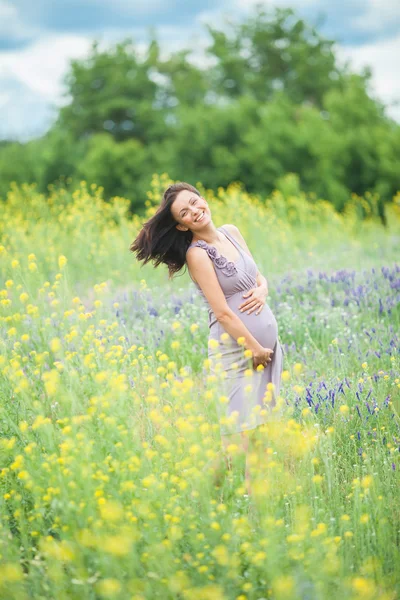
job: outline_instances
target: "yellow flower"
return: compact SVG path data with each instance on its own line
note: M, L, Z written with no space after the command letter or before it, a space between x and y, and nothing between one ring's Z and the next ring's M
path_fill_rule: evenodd
M272 581L272 588L274 593L274 597L280 600L283 599L288 599L292 597L295 588L295 584L293 576L288 575L284 575L277 578Z
M21 568L19 564L15 563L7 562L9 563L3 563L1 567L1 578L3 584L9 582L11 583L22 580L24 576Z
M363 369L367 369L368 365L367 362L363 362L361 366L362 366Z
M373 478L371 475L367 475L361 479L361 484L364 489L368 489L373 483Z
M111 597L119 594L121 590L121 584L117 579L113 578L108 578L102 580L96 584L96 588L100 595L107 597Z
M295 363L293 369L296 374L300 374L303 370L303 365L300 363Z
M191 333L195 333L199 327L197 323L196 325L195 323L191 325L190 328Z
M24 293L21 293L19 298L22 303L26 303L29 298L29 296L26 292L22 292Z
M172 342L170 346L171 346L172 350L173 348L174 350L179 348L180 346L180 342L176 340Z
M369 515L365 513L362 515L361 515L360 519L360 523L365 524L369 521Z
M251 358L253 355L252 351L250 349L246 349L244 352L244 357L247 358Z
M219 342L218 341L214 339L210 339L208 342L208 346L212 349L214 349L218 348L219 344Z
M172 324L172 328L173 330L177 330L177 329L181 328L181 323L177 321L174 321Z
M348 414L350 409L349 408L347 405L341 405L339 409L342 414L346 415Z
M219 565L223 566L227 566L229 563L229 553L227 547L223 545L217 545L214 549L211 554L213 555Z
M352 581L352 586L353 590L357 593L357 598L365 600L373 600L378 597L378 591L373 581L362 577L355 577Z
M317 484L321 483L323 479L323 476L317 474L312 477L312 481Z
M67 259L64 255L60 255L58 258L58 264L60 271L67 263Z
M53 338L50 343L50 347L52 351L52 352L56 353L60 351L62 349L62 345L60 339L56 337L57 338Z
M284 381L285 382L290 380L290 372L288 370L284 370L282 373L281 377L282 381Z
M241 336L238 339L237 337L237 342L238 344L243 346L245 342L245 337Z
M100 505L100 510L101 518L107 521L112 521L112 522L120 520L124 514L123 507L118 502L114 501L106 501L104 504Z

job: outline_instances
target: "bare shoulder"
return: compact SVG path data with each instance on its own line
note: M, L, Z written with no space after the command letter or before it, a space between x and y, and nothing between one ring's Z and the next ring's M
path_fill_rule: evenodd
M239 230L235 225L231 224L226 224L222 226L227 229L229 231L236 231L238 232Z
M189 264L196 264L199 262L205 264L209 263L210 262L207 256L207 253L201 248L197 246L191 246L186 253L186 262Z
M235 225L231 224L225 224L224 227L236 240L244 249L248 254L252 257L251 253L247 245L245 240L240 232L240 230Z
M244 240L243 236L242 236L238 227L232 224L225 224L223 227L232 235L236 238L238 242L243 242Z

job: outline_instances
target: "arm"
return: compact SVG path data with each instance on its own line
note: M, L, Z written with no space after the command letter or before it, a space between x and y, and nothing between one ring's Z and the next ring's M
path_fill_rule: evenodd
M232 311L228 305L214 269L212 262L202 248L192 247L187 254L187 263L189 271L202 290L206 298L218 321L231 336L236 340L240 337L245 337L245 348L250 349L254 354L263 350L263 348L246 327L240 318Z

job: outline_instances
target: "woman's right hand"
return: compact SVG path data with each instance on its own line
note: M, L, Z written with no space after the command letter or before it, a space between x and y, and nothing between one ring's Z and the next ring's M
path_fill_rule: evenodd
M273 350L268 348L261 347L257 351L253 352L253 368L256 369L260 364L264 366L265 367L272 359L272 355L274 352Z

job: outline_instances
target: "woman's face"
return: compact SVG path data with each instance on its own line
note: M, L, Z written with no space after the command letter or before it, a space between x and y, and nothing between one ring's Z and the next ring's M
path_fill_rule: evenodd
M177 196L171 207L171 212L174 218L177 222L176 228L182 231L188 231L189 229L194 232L200 230L211 221L211 213L206 200L195 193L188 190L182 190Z

